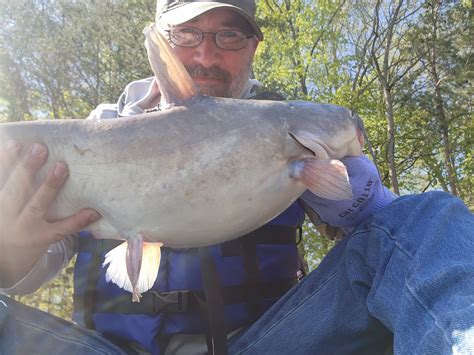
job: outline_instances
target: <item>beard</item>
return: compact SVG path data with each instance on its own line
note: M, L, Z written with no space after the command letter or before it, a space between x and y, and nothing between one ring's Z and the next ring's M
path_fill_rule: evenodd
M209 68L206 68L200 64L190 65L185 65L186 69L192 78L203 78L216 80L216 83L208 84L196 83L200 93L207 96L231 98L242 98L245 88L250 77L251 67L250 63L247 64L242 71L233 76L227 71L217 66L213 66Z

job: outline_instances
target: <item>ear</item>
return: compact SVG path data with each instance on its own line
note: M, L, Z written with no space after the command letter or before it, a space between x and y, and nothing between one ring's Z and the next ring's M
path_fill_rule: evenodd
M257 49L260 42L256 37L257 36L253 36L249 41L250 42L248 46L248 48L246 48L246 50L251 61L252 62L253 62L255 55Z
M254 37L253 35L252 39L252 43L251 43L253 50L253 54L255 54L255 52L260 42L255 35Z

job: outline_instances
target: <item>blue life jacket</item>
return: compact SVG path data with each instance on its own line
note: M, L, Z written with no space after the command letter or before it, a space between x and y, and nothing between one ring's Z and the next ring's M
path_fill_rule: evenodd
M96 330L112 340L123 343L135 342L154 354L163 353L170 336L177 334L209 334L212 330L229 332L243 326L250 325L297 282L297 273L301 266L296 244L297 232L304 220L304 212L301 206L296 202L279 216L266 225L238 239L209 247L196 249L175 249L163 248L158 277L153 287L144 294L140 303L132 303L130 293L105 280L105 270L102 265L106 253L122 242L110 240L96 240L87 232L82 232L79 241L79 248L74 275L74 320L78 323ZM215 320L225 321L223 329ZM206 304L206 299L211 301L213 309ZM221 310L215 307L220 304Z

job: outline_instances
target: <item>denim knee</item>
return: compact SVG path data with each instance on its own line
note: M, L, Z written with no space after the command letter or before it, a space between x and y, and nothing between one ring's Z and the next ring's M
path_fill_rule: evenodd
M8 297L0 294L0 354L11 354L15 353L14 348L15 329L13 320L8 304Z

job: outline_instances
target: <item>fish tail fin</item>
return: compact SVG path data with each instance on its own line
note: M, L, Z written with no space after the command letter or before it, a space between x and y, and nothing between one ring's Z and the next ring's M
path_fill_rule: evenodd
M295 161L292 166L291 177L302 181L311 192L320 197L332 200L347 200L352 198L352 188L350 184L346 166L339 160L334 160L326 159L322 160L314 158L308 158L303 160Z
M106 273L106 281L111 282L131 293L133 302L139 302L141 297L141 293L150 289L153 285L157 277L161 256L161 243L143 243L141 236L140 238L134 238L121 244L107 253L103 265L104 266L108 265Z
M189 100L199 94L198 90L194 82L182 63L176 55L167 41L157 29L155 24L151 24L144 29L145 38L145 44L149 61L159 87L162 99L160 105L171 106L175 104L179 104Z

